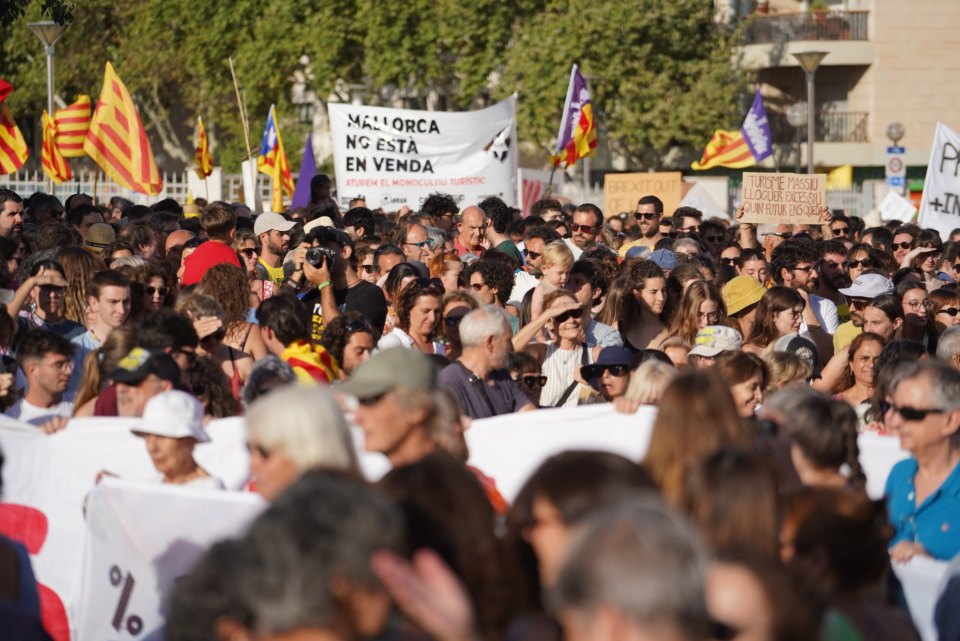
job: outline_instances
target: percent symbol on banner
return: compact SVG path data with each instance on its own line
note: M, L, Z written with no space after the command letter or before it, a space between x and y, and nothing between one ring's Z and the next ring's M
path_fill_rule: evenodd
M112 621L112 626L119 632L123 626L128 606L135 584L135 578L127 571L125 578L119 566L115 565L110 568L109 577L111 585L115 587L123 586ZM136 636L143 630L143 621L138 615L130 615L126 620L126 629L131 635Z

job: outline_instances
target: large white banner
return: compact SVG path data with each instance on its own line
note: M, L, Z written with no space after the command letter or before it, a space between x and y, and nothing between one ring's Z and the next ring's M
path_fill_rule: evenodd
M517 204L517 144L514 96L485 109L469 112L437 112L396 109L339 103L328 103L333 144L337 193L341 207L345 208L352 198L364 197L368 207L395 211L405 204L415 211L429 194L439 192L450 194L463 207L476 203L488 196L499 196L511 207Z
M954 228L960 227L960 135L942 123L938 123L936 129L923 190L918 222L922 226L936 229L945 240Z

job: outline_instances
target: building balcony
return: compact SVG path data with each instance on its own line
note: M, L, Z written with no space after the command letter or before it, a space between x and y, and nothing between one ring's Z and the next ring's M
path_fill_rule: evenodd
M813 49L829 53L822 63L828 66L864 66L873 64L875 58L873 44L869 39L868 25L869 11L838 11L834 12L806 12L752 17L746 25L737 63L745 68L756 69L799 66L791 53Z
M777 44L796 41L868 41L868 11L838 11L836 12L808 12L772 15L759 15L751 19L744 30L743 45L768 44Z
M856 112L828 110L818 112L815 117L815 142L836 143L864 143L869 142L868 131L868 112ZM795 140L797 133L797 129L789 124L784 114L779 112L767 112L773 138L775 143L789 143ZM801 136L804 141L806 140L805 126L801 126Z

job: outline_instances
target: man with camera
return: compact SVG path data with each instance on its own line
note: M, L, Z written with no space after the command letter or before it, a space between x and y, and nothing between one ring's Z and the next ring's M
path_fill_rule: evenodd
M353 241L347 233L333 227L316 227L306 236L303 243L303 271L307 281L316 287L301 296L304 303L312 309L311 332L313 340L319 340L323 332L324 324L347 311L357 311L363 314L378 333L382 332L387 312L386 301L381 289L375 285L361 279L358 275Z

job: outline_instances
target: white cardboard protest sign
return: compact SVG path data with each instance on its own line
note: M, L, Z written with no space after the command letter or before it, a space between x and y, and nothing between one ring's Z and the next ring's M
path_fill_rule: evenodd
M880 216L882 221L898 220L902 222L909 222L917 212L917 209L910 200L895 191L891 189L884 198L879 207Z
M952 229L960 226L960 135L944 124L938 123L936 129L923 190L918 221L920 226L936 229L944 239L948 237Z
M743 172L742 197L744 213L740 221L746 223L805 224L821 224L825 222L821 214L821 208L827 207L826 194L826 174L763 173Z
M336 103L328 103L338 197L343 208L351 199L363 196L369 207L395 211L405 204L415 211L429 194L439 192L450 194L463 207L476 203L488 196L498 196L511 206L517 205L517 168L518 146L515 111L516 96L484 109L470 112L433 112Z
M76 600L77 641L117 641L158 639L165 620L163 608L177 578L187 574L206 549L216 541L241 535L266 504L257 494L193 489L166 485L134 484L107 478L92 490L87 504L82 579Z

